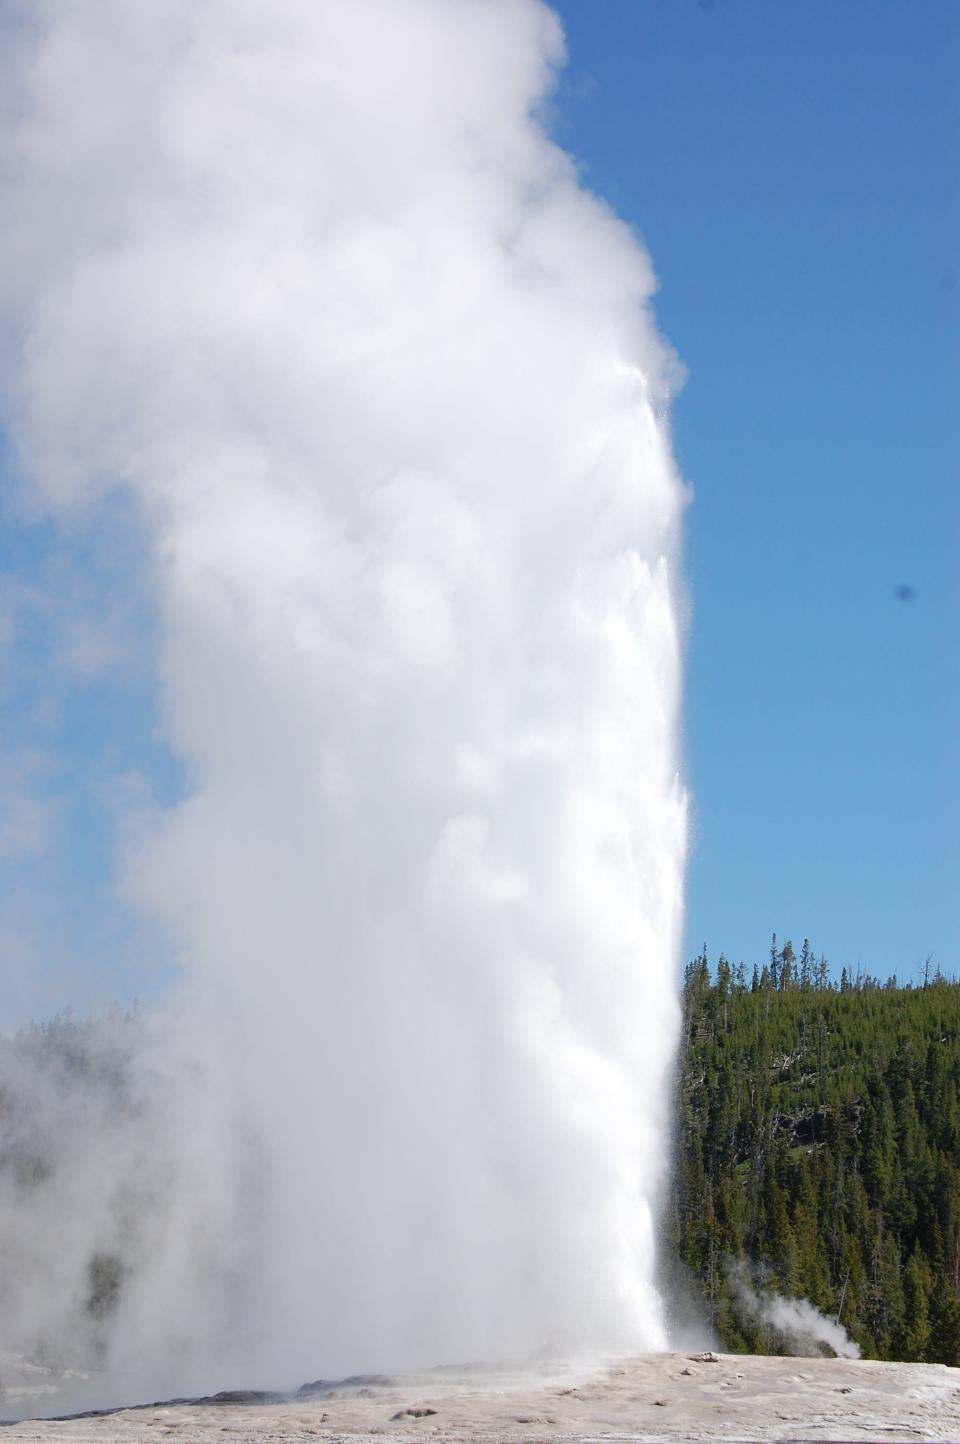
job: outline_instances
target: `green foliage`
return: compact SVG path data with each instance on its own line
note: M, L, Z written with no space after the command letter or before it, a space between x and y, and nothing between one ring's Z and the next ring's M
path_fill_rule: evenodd
M676 1167L668 1220L674 1258L699 1287L715 1330L728 1348L764 1351L769 1343L761 1326L739 1317L730 1264L745 1259L781 1294L804 1297L847 1328L867 1357L937 1361L960 1366L960 986L937 973L916 989L843 974L838 989L830 985L825 959L816 960L806 940L798 958L788 941L780 949L774 936L769 964L748 983L743 965L733 970L722 956L712 977L705 951L686 968L677 1105Z

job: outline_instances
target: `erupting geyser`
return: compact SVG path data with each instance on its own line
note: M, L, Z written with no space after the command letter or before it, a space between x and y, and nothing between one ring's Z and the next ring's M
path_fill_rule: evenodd
M48 512L78 525L125 493L142 523L158 627L163 734L185 763L190 791L125 862L127 886L169 925L184 972L177 998L151 1031L124 1120L93 1119L88 1149L74 1149L44 1209L5 1210L7 1242L36 1261L31 1278L4 1282L4 1325L12 1334L46 1288L44 1325L66 1350L93 1259L119 1260L97 1337L107 1367L152 1389L186 1389L589 1347L652 1348L666 1341L654 1278L653 1213L665 1163L686 804L678 773L678 524L683 501L663 417L673 366L650 318L651 265L631 234L585 189L536 116L563 49L558 20L536 0L28 0L5 42L2 295L5 419L24 475Z

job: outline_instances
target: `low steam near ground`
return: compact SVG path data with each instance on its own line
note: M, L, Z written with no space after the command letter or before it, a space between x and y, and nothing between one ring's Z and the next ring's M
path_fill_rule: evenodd
M826 1346L835 1356L852 1359L860 1358L860 1348L837 1319L833 1321L806 1299L786 1297L764 1287L752 1275L743 1259L732 1263L728 1271L738 1309L745 1317L758 1319L769 1325L782 1340L787 1352L802 1355L817 1352L819 1346Z

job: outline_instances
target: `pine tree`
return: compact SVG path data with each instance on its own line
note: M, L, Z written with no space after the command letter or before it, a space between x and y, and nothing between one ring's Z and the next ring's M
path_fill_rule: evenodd
M903 1357L954 1362L960 1303L960 985L942 980L922 988L883 988L868 975L821 988L823 955L816 967L807 941L797 967L788 944L770 949L781 986L775 990L769 965L754 968L749 989L745 969L732 972L722 954L712 982L705 950L685 974L683 1043L678 1091L679 1144L671 1228L678 1254L698 1278L720 1337L730 1348L777 1348L774 1334L742 1317L729 1281L730 1259L765 1266L779 1290L799 1293L845 1324L869 1357ZM815 1004L803 982L806 969L818 992Z

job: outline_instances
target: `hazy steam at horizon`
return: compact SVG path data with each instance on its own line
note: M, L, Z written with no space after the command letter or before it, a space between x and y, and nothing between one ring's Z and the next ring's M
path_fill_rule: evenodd
M634 237L586 190L536 117L563 48L557 19L537 0L209 0L38 1L26 8L3 70L9 115L2 198L17 224L2 243L4 419L36 501L65 523L115 490L134 500L147 541L147 579L158 621L163 734L186 766L190 794L130 843L125 887L171 931L184 974L178 995L136 1060L127 1122L100 1132L57 1181L65 1199L82 1174L83 1189L45 1301L36 1279L5 1284L4 1320L62 1317L108 1247L122 1259L115 1300L98 1336L106 1369L161 1390L189 1389L228 1369L265 1381L586 1347L657 1347L666 1341L654 1280L654 1210L665 1163L686 824L679 761L678 527L683 501L664 419L674 365L648 314L653 273ZM35 1210L7 1192L8 1245L39 1258L57 1237L57 1206ZM71 1135L70 1113L50 1100L57 1137ZM145 1130L159 1139L152 1166L143 1153Z

